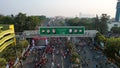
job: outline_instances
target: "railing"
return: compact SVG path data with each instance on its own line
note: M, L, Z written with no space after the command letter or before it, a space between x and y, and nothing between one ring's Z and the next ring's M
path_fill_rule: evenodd
M12 40L10 40L4 43L0 48L0 52L2 52L6 47L14 42L13 38Z
M1 38L5 35L10 33L14 33L14 31L10 30L4 30L6 31L2 31L0 34L0 38Z
M10 35L6 36L1 39L0 42L0 46L7 40L11 39L12 38L16 36L13 34Z

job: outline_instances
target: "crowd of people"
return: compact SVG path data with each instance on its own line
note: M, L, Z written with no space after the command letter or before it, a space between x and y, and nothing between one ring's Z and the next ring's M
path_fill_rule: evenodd
M38 48L34 49L33 50L31 53L35 53L36 54L36 58L34 62L35 62L35 68L43 68L41 67L45 68L43 67L50 68L46 66L50 63L51 63L51 66L50 64L51 68L57 67L55 68L61 68L62 65L61 62L58 61L56 57L56 56L60 56L61 59L61 55L62 56L64 60L67 56L68 52L66 48L63 48L66 46L60 46L64 43L61 41L64 41L64 39L60 39L56 37L57 38L49 38L49 40L50 40L48 45L45 45L45 48L37 49ZM50 57L51 56L53 57Z

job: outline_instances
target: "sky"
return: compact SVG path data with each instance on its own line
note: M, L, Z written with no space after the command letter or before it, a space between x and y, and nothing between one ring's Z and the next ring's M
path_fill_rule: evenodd
M100 14L105 13L111 16L111 17L115 17L116 10L116 6L117 0L0 0L0 14L7 15L11 15L11 14L15 15L19 13L19 12L26 13L28 15L44 15L48 17L60 16L71 17L80 16L78 17L86 16L91 17L97 15L95 14L102 15Z

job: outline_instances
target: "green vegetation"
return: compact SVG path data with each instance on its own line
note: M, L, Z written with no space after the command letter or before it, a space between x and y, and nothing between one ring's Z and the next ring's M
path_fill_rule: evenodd
M107 23L109 23L109 16L106 15L108 14L102 14L100 18L97 16L96 17L94 20L95 24L95 30L97 30L102 34L106 34L107 33L107 29L108 29Z
M96 38L96 40L98 43L103 42L105 44L104 51L108 57L114 58L115 56L115 54L119 55L120 45L120 38L116 38L112 37L111 38L107 38L101 34L99 33L97 33Z
M8 46L5 50L3 50L3 52L0 53L0 57L2 57L0 58L0 62L2 62L4 58L4 63L6 63L6 62L11 62L11 63L14 63L17 57L20 58L23 50L24 49L28 46L28 41L27 40L23 40L18 43L16 46L13 46L13 45ZM0 65L3 65L3 63L0 63ZM2 59L1 59L2 58ZM5 65L4 65L5 66ZM0 66L1 67L1 66Z
M100 42L104 42L105 44L106 38L106 37L100 33L98 32L96 35L95 40L98 41L96 42L100 44Z
M81 61L80 55L75 51L77 51L75 45L70 42L67 42L67 47L70 51L71 57L71 62L74 64L80 64L80 59Z
M3 30L8 30L9 29L9 25L6 25L0 24L0 29Z
M108 14L102 14L101 17L96 16L95 18L81 18L75 17L77 18L67 19L65 20L67 24L67 25L72 26L85 26L85 29L88 30L97 30L101 33L104 34L108 33L107 32L108 27L107 24L109 20L109 16L106 15ZM104 26L104 27L103 28L103 26Z
M119 62L119 65L120 63L119 60L120 62L120 52L119 54L120 48L120 38L116 38L112 37L111 38L107 38L101 34L99 33L97 33L96 38L96 39L98 43L103 42L104 42L104 47L103 51L108 58L110 58L111 62L112 61L114 60L113 59L118 62ZM111 60L111 59L112 59L112 60Z
M0 68L5 68L7 63L6 59L2 58L0 58Z
M65 26L65 22L63 21L61 21L59 22L61 26Z
M92 18L79 18L78 17L71 19L67 19L65 20L67 25L72 26L85 26L86 31L87 30L90 29L94 29L94 22L93 24L94 19Z
M14 24L15 26L15 31L18 32L22 32L24 30L31 30L35 29L37 25L41 25L43 20L44 22L46 19L46 17L44 16L26 16L26 14L20 13L19 14L14 16L15 15L7 16L0 15L0 24Z
M104 51L108 57L113 58L115 58L115 54L119 55L120 45L120 38L110 38L106 40Z

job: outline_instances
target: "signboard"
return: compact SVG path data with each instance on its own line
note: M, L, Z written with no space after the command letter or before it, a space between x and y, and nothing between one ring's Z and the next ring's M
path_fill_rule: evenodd
M54 26L48 27L44 26L46 27L40 27L39 32L40 32L40 36L76 36L79 35L77 36L84 34L85 30L85 27L81 26Z

